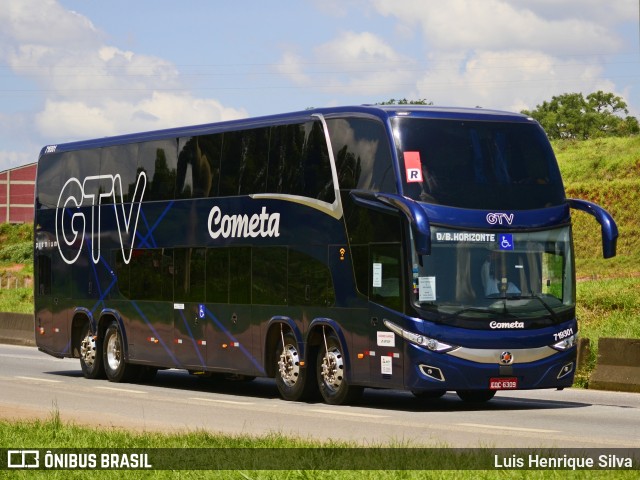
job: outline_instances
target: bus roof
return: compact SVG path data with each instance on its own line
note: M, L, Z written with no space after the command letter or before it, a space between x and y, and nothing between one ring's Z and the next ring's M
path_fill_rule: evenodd
M441 107L422 105L363 105L359 106L351 106L315 108L302 111L219 122L128 134L64 143L55 145L55 151L60 152L95 148L185 136L203 135L248 128L256 128L299 121L310 120L314 114L319 114L329 117L347 115L369 115L385 121L392 117L410 117L456 120L475 120L517 122L536 122L530 117L517 113L479 108ZM50 149L50 146L44 146L40 152L40 156Z

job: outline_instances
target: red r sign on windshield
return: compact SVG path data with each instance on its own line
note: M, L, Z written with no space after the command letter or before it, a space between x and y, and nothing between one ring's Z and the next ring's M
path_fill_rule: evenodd
M415 151L408 151L404 153L404 158L406 175L406 179L407 183L423 182L422 167L420 157L420 153Z

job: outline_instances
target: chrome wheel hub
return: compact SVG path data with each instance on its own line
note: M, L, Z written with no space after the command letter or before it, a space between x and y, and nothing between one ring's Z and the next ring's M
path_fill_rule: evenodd
M96 355L96 341L94 336L89 334L82 341L80 347L80 355L83 361L87 366L92 367L95 361Z
M338 390L342 384L343 378L344 367L342 355L338 348L333 347L326 352L323 358L322 365L322 371L321 375L326 386L332 390Z
M295 347L289 344L285 346L281 354L278 362L279 374L284 384L289 387L294 386L300 376L300 366L299 355Z
M114 371L118 369L122 360L122 354L121 345L117 335L115 334L109 337L107 345L107 362L110 368L110 369Z

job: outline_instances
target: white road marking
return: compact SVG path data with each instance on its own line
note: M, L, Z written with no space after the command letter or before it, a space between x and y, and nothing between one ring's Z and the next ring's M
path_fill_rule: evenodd
M14 377L20 379L24 380L42 382L57 383L61 383L61 380L56 380L40 378L35 377L21 376Z
M213 399L197 397L191 397L190 400L203 401L207 402L218 403L234 405L242 405L246 406L255 404L253 402L249 402L235 401L227 400Z
M119 388L101 386L97 386L93 388L104 390L106 390L124 393L145 394L148 392L129 389Z
M312 412L327 414L332 415L336 415L349 416L367 418L386 418L389 416L383 415L365 414L361 413L349 412L345 412L336 410L324 409L311 409Z
M471 427L485 429L500 430L515 431L519 432L542 433L560 433L556 430L538 429L519 427L513 427L493 425L480 424L468 423L458 423L457 426Z

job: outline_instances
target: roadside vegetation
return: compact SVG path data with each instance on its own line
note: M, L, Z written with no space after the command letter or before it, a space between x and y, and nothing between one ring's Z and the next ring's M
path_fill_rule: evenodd
M606 208L615 219L619 229L617 256L611 259L602 259L602 247L599 226L593 217L583 212L572 211L576 258L577 292L577 314L581 338L590 339L591 351L585 367L578 372L575 384L579 386L588 386L589 376L595 367L598 350L598 339L604 337L629 338L640 338L640 213L640 136L599 138L583 141L557 140L552 143L560 165L568 197L590 200Z
M172 478L303 479L442 479L454 478L465 479L582 479L626 479L637 478L637 471L507 470L470 470L493 464L492 450L464 450L448 449L446 444L430 446L439 449L437 453L417 458L411 449L414 445L398 444L368 446L398 449L385 454L391 455L395 464L415 465L421 459L424 465L455 465L456 470L326 470L321 467L335 461L337 455L347 458L354 456L349 462L366 460L368 455L376 466L379 460L358 445L344 442L315 442L273 434L262 437L228 436L202 431L167 434L148 432L137 433L107 428L94 429L61 422L58 412L54 412L47 421L15 422L0 421L0 449L30 448L51 450L56 449L70 449L87 453L102 452L111 453L128 449L139 454L146 449L171 455L189 456L195 462L202 462L208 455L213 463L221 463L220 454L213 450L202 450L202 456L198 455L198 449L232 448L237 449L270 449L253 451L247 463L256 467L244 470L186 470L160 470L140 471L96 470L16 470L10 472L10 478L107 478L142 478L167 479ZM265 453L283 461L283 470L259 470L260 460ZM300 465L300 457L293 457L300 448L305 448L304 469L290 469L287 465ZM272 449L283 449L282 454L278 454ZM545 451L541 449L539 453L543 456Z

